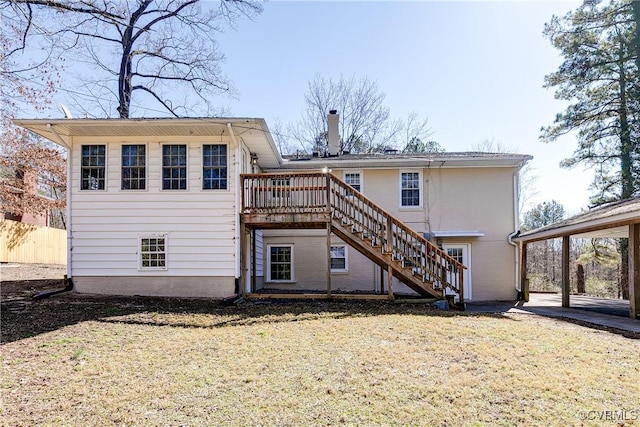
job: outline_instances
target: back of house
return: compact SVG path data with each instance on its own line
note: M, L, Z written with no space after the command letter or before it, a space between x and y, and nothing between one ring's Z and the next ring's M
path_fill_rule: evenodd
M108 294L222 298L240 294L270 290L299 291L324 289L328 273L334 291L381 293L386 274L370 255L332 233L328 251L324 250L327 240L324 230L273 228L256 230L248 240L241 236L243 203L242 176L250 173L275 174L324 171L346 184L452 258L464 264L464 300L514 299L516 295L517 265L516 249L508 240L517 229L518 171L531 156L507 154L469 153L379 154L363 155L335 153L325 156L281 158L264 120L243 118L205 118L201 119L110 119L16 120L18 124L68 149L68 274L78 292ZM414 293L413 289L394 279L394 293Z

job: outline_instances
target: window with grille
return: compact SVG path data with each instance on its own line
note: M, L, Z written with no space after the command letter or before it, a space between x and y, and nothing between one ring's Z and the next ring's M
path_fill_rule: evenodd
M227 189L227 145L203 145L203 189Z
M146 146L142 144L136 145L123 145L122 150L121 190L144 190L146 187Z
M140 237L140 269L167 269L166 256L166 236L151 236L149 237Z
M420 192L421 194L421 180L419 172L401 172L401 194L400 207L419 207L421 204Z
M268 276L270 281L293 281L293 245L281 245L279 246L269 246L268 249Z
M187 145L170 144L172 145L162 145L162 176L163 182L162 186L163 190L187 190Z
M106 153L106 145L81 145L81 190L105 190Z
M344 176L345 183L349 185L354 189L359 192L361 192L361 174L359 173L345 173Z
M331 246L330 250L331 272L345 272L348 270L347 257L347 250L346 245L338 245L334 246Z

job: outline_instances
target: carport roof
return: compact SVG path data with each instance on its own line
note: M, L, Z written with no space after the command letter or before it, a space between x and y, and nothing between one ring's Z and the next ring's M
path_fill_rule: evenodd
M594 208L588 211L555 223L533 230L525 232L514 238L515 242L531 242L567 236L579 238L612 237L628 237L628 225L640 222L640 198L632 198Z

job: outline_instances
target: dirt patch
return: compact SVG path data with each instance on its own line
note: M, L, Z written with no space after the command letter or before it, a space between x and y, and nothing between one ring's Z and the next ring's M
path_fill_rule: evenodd
M36 293L43 289L50 287L64 286L64 277L66 273L66 266L58 265L34 264L10 264L0 264L0 290L2 301L9 297L23 294L27 295Z

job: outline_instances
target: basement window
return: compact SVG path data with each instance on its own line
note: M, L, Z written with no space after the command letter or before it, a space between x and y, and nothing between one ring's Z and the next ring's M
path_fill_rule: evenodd
M348 272L347 249L346 245L334 245L336 246L331 246L330 250L331 272Z
M140 269L149 270L166 270L167 266L166 251L166 246L167 240L166 236L149 236L140 238Z
M267 276L271 282L291 282L294 280L293 271L293 245L268 245L268 263L267 265L268 269Z

